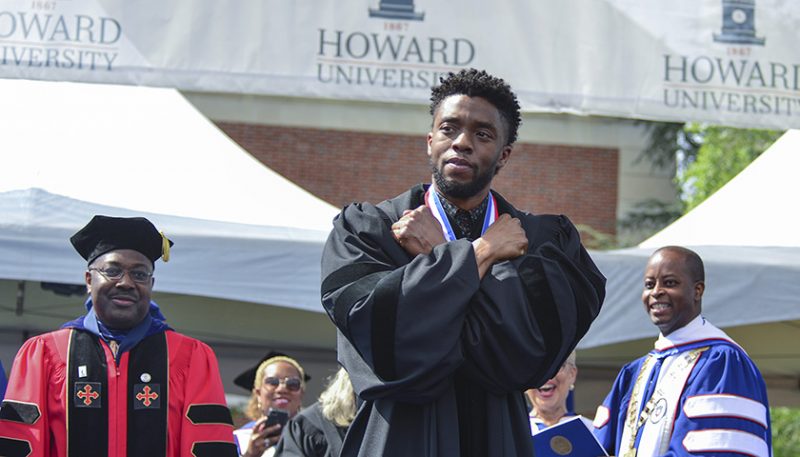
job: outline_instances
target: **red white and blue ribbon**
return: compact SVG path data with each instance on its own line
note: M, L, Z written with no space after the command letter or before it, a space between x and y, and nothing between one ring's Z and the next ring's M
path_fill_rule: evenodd
M434 216L439 222L442 227L444 237L448 241L453 241L457 239L440 200L437 192L431 186L426 192L424 197L425 203L431 210ZM495 198L491 192L488 193L489 200L487 206L481 233L482 235L496 219L498 214Z

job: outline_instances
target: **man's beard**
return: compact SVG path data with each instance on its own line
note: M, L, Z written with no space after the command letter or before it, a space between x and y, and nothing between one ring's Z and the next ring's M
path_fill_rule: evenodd
M431 168L436 188L447 197L458 199L464 199L472 197L476 195L490 184L497 170L497 160L492 165L482 173L476 174L471 181L462 183L451 180L447 180L443 174L441 169L431 162ZM473 165L473 171L477 170Z

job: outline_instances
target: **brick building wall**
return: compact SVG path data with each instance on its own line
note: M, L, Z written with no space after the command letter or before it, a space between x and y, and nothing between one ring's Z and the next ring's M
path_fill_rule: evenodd
M340 207L353 201L377 202L405 191L411 184L430 181L424 136L370 133L349 131L296 128L240 123L218 122L218 126L235 141L268 167L333 205ZM616 149L517 143L508 164L495 179L494 188L517 207L535 213L564 213L577 224L584 224L604 233L613 234L616 230L618 171L618 153Z

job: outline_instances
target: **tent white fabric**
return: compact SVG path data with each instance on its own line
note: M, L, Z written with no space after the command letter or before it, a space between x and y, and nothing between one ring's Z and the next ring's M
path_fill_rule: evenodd
M13 80L0 80L0 124L4 133L0 139L0 278L82 284L83 262L68 243L68 237L96 214L123 216L146 215L176 243L171 262L158 266L156 291L228 299L319 311L319 259L323 244L337 210L264 166L221 132L173 89Z
M800 193L800 182L797 173L800 168L800 130L789 130L766 151L723 187L683 217L639 245L646 248L655 248L669 244L692 246L763 246L800 247L800 206L796 200Z
M608 279L604 308L579 347L587 350L582 358L588 362L628 360L641 354L639 343L625 347L624 343L644 338L653 340L658 333L645 314L641 298L643 269L649 256L656 248L667 245L683 245L695 250L703 258L706 268L706 289L703 301L703 315L733 336L750 354L765 373L800 377L800 353L790 341L800 341L800 207L795 200L800 193L800 182L793 175L800 166L800 131L792 130L785 134L746 169L703 203L674 223L635 248L616 251L593 253L593 257ZM636 346L637 352L625 353Z
M175 242L170 262L157 264L154 294L173 328L215 344L227 386L235 375L263 354L266 348L278 348L302 355L323 382L325 370L334 364L335 332L319 302L320 254L337 210L264 166L231 140L173 89L0 79L0 274L0 355L7 368L25 335L50 330L84 312L81 295L61 296L41 288L41 283L83 284L85 264L67 240L95 214L148 217Z

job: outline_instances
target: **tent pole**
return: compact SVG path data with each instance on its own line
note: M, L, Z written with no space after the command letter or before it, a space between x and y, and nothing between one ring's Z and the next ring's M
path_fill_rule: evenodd
M17 285L16 304L16 308L15 312L17 316L21 316L23 314L25 293L25 281L19 281Z

